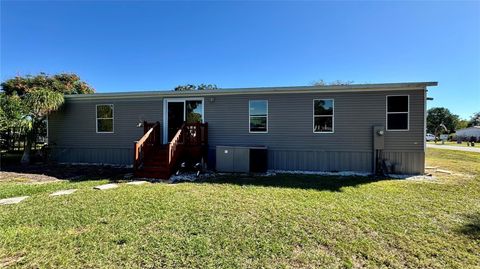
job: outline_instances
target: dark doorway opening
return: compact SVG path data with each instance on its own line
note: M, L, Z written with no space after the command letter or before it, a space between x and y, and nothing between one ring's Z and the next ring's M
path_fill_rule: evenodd
M175 135L182 125L184 121L184 102L168 102L168 141L171 141L172 139Z

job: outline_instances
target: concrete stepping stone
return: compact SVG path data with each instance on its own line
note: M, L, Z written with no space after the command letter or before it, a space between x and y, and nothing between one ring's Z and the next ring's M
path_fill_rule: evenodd
M0 199L0 205L4 205L15 204L19 203L29 197L30 196L23 196L19 197L15 197L3 199Z
M112 183L108 184L100 185L93 188L99 190L104 190L116 188L118 187L118 184Z
M63 190L57 191L53 193L50 194L50 196L55 196L68 195L72 194L76 191L78 190L76 189L70 189L66 190Z
M447 170L437 169L436 172L448 174L450 175L453 174L452 172Z
M144 181L132 181L125 184L130 185L141 185L149 183L150 182Z

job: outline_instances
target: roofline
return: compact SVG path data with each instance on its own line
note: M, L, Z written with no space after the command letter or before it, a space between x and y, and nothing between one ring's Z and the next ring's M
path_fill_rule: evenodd
M464 128L457 130L456 129L456 133L458 131L469 129L480 129L480 125L476 126L472 126Z
M358 92L381 91L406 90L417 89L425 89L429 86L437 86L439 82L406 82L404 83L390 83L368 84L333 85L319 86L305 86L271 87L234 88L221 88L214 90L186 91L175 91L171 90L161 91L148 91L126 92L117 92L103 93L85 94L65 95L65 99L76 100L104 98L119 98L142 97L159 97L204 96L226 95L249 94L268 94L291 93L305 93L320 92L324 93L339 92Z

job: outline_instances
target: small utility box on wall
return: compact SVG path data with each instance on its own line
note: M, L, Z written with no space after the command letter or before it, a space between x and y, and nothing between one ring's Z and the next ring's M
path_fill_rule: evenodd
M384 148L384 144L385 130L384 126L374 126L373 129L373 149L376 150L383 150Z
M384 150L384 144L385 130L384 126L373 126L373 147L372 172L375 176L379 173L379 169L381 166L381 151Z
M266 172L267 168L267 148L262 146L216 146L216 170L219 172L250 173L251 172Z

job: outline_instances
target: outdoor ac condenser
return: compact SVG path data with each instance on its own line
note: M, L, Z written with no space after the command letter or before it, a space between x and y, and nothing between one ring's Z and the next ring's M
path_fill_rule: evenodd
M267 168L267 148L263 146L216 146L216 170L219 172L247 173L254 172L266 172Z

